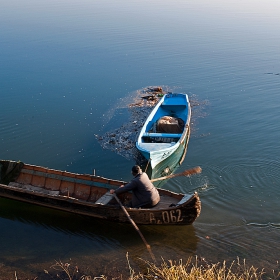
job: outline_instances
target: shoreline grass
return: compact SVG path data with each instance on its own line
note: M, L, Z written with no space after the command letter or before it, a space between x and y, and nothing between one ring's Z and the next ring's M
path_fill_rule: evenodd
M122 275L110 278L105 275L93 276L83 274L76 265L72 265L68 263L64 263L61 261L55 261L55 264L51 266L52 273L46 270L44 271L50 278L48 279L73 280L264 280L262 279L271 280L280 280L280 272L279 268L268 273L264 269L260 269L247 265L245 259L242 261L238 258L230 263L229 264L225 261L212 264L213 263L207 263L203 258L201 259L197 257L193 258L189 258L184 263L182 259L175 261L166 261L162 259L160 265L146 260L140 259L143 263L145 268L141 272L137 272L131 267L127 253L126 257L129 271L129 276L125 277Z

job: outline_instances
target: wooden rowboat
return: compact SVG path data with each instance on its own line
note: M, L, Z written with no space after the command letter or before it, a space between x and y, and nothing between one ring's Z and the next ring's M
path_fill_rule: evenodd
M129 223L129 220L115 199L109 192L110 189L118 187L125 182L87 174L79 174L56 170L14 161L0 160L0 197L12 199L60 210L107 220L124 223ZM201 210L201 203L197 192L191 195L183 194L179 194L158 188L161 199L158 205L149 209L141 209L125 207L127 211L136 224L155 225L185 225L192 224L199 215ZM130 201L131 197L131 193L126 193L118 196L120 200L124 205Z
M189 138L190 130L190 125L191 109L187 94L177 93L168 93L161 98L148 117L145 122L137 138L136 147L139 151L150 163L152 169L175 152L181 146L186 146Z

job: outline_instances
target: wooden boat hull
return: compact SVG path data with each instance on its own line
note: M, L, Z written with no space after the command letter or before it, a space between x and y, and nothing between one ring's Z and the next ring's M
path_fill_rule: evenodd
M77 214L123 223L130 223L126 215L115 200L111 199L107 204L100 202L106 196L109 189L117 187L125 182L114 180L92 175L84 174L78 174L41 167L8 161L0 161L1 172L0 183L0 197L12 199ZM163 189L159 189L161 201L156 207L148 209L126 208L131 217L137 224L152 225L185 225L192 224L199 215L201 210L201 204L197 192L191 195L177 194ZM129 194L124 194L119 197L124 204L131 198Z
M158 103L152 111L146 120L138 136L136 143L136 147L139 151L149 162L153 170L158 164L169 157L181 147L187 145L188 140L188 136L190 133L190 125L191 109L187 94L183 94L177 93L175 94L168 94L163 97ZM153 132L155 123L163 116L171 117L175 117L181 119L184 123L184 127L182 132L178 133L163 133Z

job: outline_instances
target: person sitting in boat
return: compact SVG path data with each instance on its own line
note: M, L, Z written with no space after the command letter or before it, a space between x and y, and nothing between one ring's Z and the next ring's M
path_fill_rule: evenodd
M158 191L154 186L150 180L147 174L141 170L140 166L136 165L132 167L132 174L134 177L131 182L125 185L121 185L118 189L115 190L111 189L110 192L112 194L114 193L118 195L125 192L132 191L133 195L129 207L138 208L150 208L156 206L160 200L160 197Z

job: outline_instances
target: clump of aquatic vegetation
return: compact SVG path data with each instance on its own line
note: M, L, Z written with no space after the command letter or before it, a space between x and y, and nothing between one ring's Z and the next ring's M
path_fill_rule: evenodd
M145 267L145 272L136 272L131 267L129 260L127 255L127 259L129 271L129 276L125 277L121 275L116 277L111 277L109 278L104 275L93 277L95 276L86 275L79 271L79 268L68 263L64 263L60 261L56 261L51 267L55 272L51 273L45 270L45 273L49 275L50 279L71 280L261 280L266 279L275 280L280 279L280 274L279 270L267 274L264 269L259 269L252 266L248 266L244 260L237 259L229 264L224 261L220 263L208 264L205 260L200 262L198 257L194 258L189 258L185 263L183 260L175 261L166 261L162 259L161 264L156 264L142 259Z

